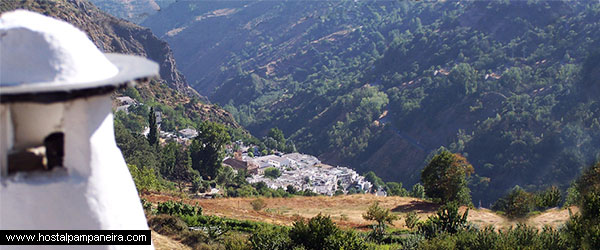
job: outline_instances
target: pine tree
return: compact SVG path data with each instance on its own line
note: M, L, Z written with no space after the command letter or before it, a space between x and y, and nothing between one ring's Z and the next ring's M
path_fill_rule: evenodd
M156 117L155 112L153 107L152 106L148 115L149 127L149 133L147 138L151 146L155 146L158 145L158 137L159 139L158 133L158 129L156 121Z

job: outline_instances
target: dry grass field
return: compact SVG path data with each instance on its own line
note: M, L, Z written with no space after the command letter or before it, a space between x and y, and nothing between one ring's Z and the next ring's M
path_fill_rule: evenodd
M246 220L259 221L281 225L290 225L299 218L311 218L320 213L328 215L339 225L346 228L352 228L366 230L371 223L363 219L362 215L373 202L379 201L381 206L390 209L402 218L394 223L394 228L405 228L404 222L405 214L414 210L422 220L435 213L438 206L430 202L408 197L379 197L368 194L357 195L326 197L327 196L309 197L277 198L261 198L265 201L266 207L260 211L253 210L251 202L257 198L230 198L208 199L188 199L183 201L190 204L198 203L203 209L203 214ZM569 217L568 209L551 209L523 220L510 220L487 209L470 209L468 219L471 222L481 227L491 225L498 229L507 228L521 222L540 228L546 225L557 227L564 223ZM170 200L180 200L180 198L159 194L147 194L142 197L154 203ZM572 212L578 212L577 208L573 207ZM461 213L467 208L462 207Z
M151 231L151 236L153 244L156 250L191 250L191 248L181 243L166 236L159 234L155 231Z

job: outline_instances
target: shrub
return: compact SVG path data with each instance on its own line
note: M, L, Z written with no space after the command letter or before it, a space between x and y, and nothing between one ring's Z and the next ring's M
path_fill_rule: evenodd
M152 208L152 203L148 202L146 199L142 198L140 200L143 208L145 212L150 212Z
M293 226L289 232L289 236L292 241L295 245L301 245L308 249L325 249L328 236L335 235L340 232L338 228L329 216L324 216L320 214L315 217L311 218L307 224L305 221L301 220L294 222Z
M273 167L269 167L264 170L264 176L271 179L276 179L280 177L281 175L281 173L279 169Z
M326 238L325 243L324 249L328 249L335 250L339 249L350 250L361 250L366 248L366 242L357 232L353 231L339 231L339 232Z
M371 238L375 239L380 242L383 238L383 237L387 224L392 225L394 220L398 220L398 215L392 214L390 210L379 206L379 202L375 202L370 206L365 214L363 214L363 219L375 221L378 223L373 228L372 234Z
M234 233L229 235L223 239L223 244L226 250L250 250L252 249L249 242L247 237L241 234L237 233Z
M158 191L162 189L161 182L155 170L149 167L136 167L138 166L128 164L129 171L134 181L136 188L139 192Z
M250 246L255 250L286 250L291 248L291 240L288 234L287 229L283 228L261 227L254 232L249 238Z
M417 184L413 185L410 196L417 198L422 199L426 198L425 197L425 190L424 186L419 183L415 183Z
M404 197L409 196L409 192L405 189L402 187L402 183L392 182L387 182L386 185L386 190L388 195L391 196L400 196Z
M158 203L157 210L158 214L165 214L183 216L194 216L202 214L202 208L196 204L197 205L191 206L193 205L186 204L180 201L179 202L167 201L168 202Z
M161 234L171 236L180 235L188 230L188 225L183 221L179 218L171 215L162 214L162 215L153 216L148 220L148 224L151 229Z
M344 214L340 214L340 220L343 221L348 221L349 219L348 215Z
M418 223L419 221L419 217L418 217L416 212L412 211L408 213L407 214L405 220L405 224L409 229L413 229Z
M266 204L264 200L260 198L254 199L251 203L252 208L256 211L259 211L266 207Z
M280 227L267 226L257 227L249 239L250 245L253 249L260 250L283 249L330 250L338 249L353 250L359 250L366 249L367 246L362 236L354 231L341 231L329 217L320 214L306 221L300 219L296 221L291 229Z
M470 227L467 221L468 213L468 209L464 212L462 216L458 213L458 203L452 202L440 207L435 216L431 216L423 223L419 225L419 232L423 234L426 238L432 238L439 234L444 233L454 234L462 230L467 229Z
M529 212L533 211L535 204L535 199L532 194L527 192L518 186L515 186L508 194L501 198L496 201L492 207L492 209L502 211L510 218L518 218L526 216Z
M199 230L192 230L194 231L189 231L185 233L183 238L181 242L186 245L190 246L195 249L202 249L211 246L206 246L209 241L209 240L208 236L203 231ZM207 249L211 249L213 248L209 248Z
M562 198L560 191L557 186L552 186L547 189L535 195L536 201L536 205L538 209L545 209L554 207L558 207Z

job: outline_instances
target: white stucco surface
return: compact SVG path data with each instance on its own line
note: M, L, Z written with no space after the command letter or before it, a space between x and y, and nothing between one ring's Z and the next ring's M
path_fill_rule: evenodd
M68 23L32 12L23 10L4 13L0 17L0 50L3 54L0 58L0 85L39 84L57 85L62 84L71 84L101 80L109 78L117 74L118 70L96 47L88 38L85 33Z
M0 105L0 181L2 181L3 176L7 176L7 166L6 168L7 163L8 151L12 148L14 143L13 128L11 120L11 113L8 105Z
M122 155L116 144L114 136L110 94L82 97L69 95L69 91L110 86L116 87L134 80L158 74L158 65L141 57L113 54L103 55L83 32L66 22L28 11L18 10L0 15L0 94L14 97L7 102L0 104L0 229L83 230L147 230L148 228L138 194ZM63 167L56 167L50 171L43 170L40 159L27 154L26 150L44 145L44 139L56 132L64 134L64 150ZM153 249L153 245L145 246L0 246L0 249ZM61 144L51 137L49 149L56 154L56 146ZM50 98L53 102L48 104L47 94L63 95L61 101ZM7 161L9 154L13 165L9 175ZM35 94L31 100L18 99L23 95ZM14 164L20 160L26 163Z
M114 140L113 119L109 94L62 103L63 114L61 118L65 140L65 149L64 168L56 168L50 171L19 173L5 177L0 181L0 229L63 229L67 230L80 229L148 229L138 195L121 153ZM152 246L73 246L73 248L90 249L152 249ZM13 108L21 110L26 115L28 111L32 112L45 104L11 104ZM10 249L40 249L40 246L11 246ZM39 116L31 123L43 126L44 116ZM64 249L65 246L47 246L42 249ZM26 109L19 109L19 105L28 105Z

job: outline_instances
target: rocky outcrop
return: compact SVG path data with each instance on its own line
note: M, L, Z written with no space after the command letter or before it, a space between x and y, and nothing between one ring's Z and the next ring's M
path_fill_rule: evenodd
M0 11L4 12L16 9L27 9L64 20L72 24L85 31L93 42L104 52L113 52L138 55L146 57L157 62L160 66L160 78L170 87L189 96L200 96L187 83L185 78L178 70L171 49L167 43L158 38L148 29L109 15L103 12L91 3L85 0L50 0L46 1L11 1L0 3Z

